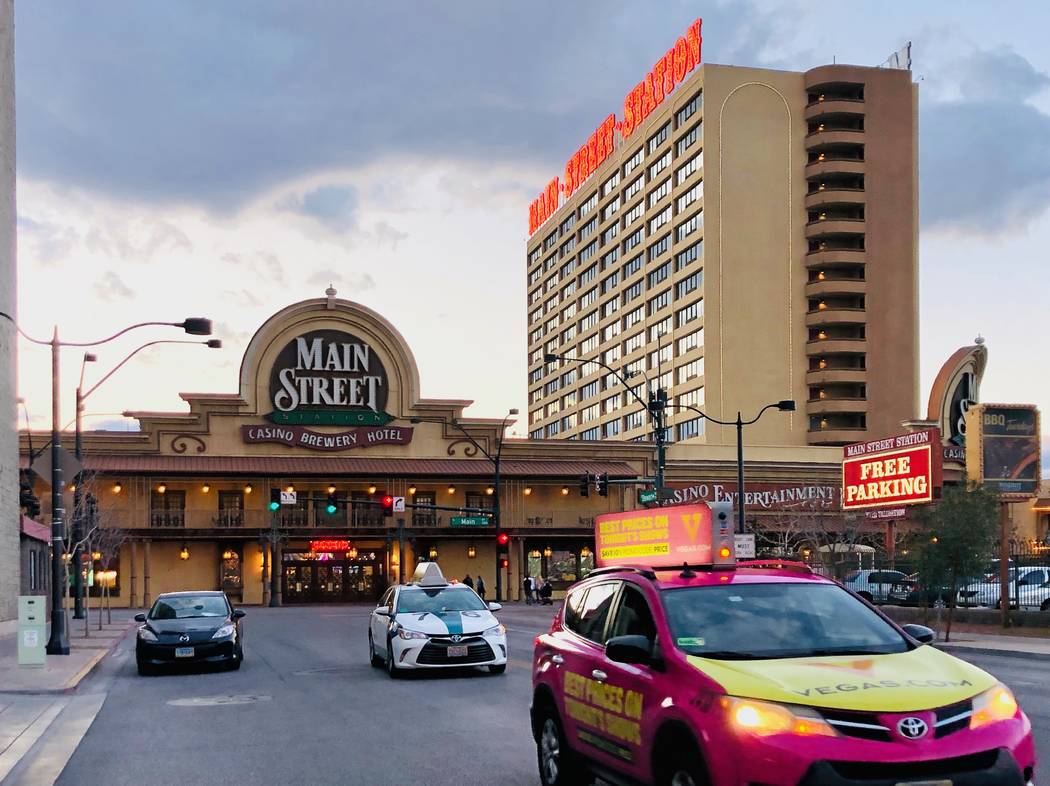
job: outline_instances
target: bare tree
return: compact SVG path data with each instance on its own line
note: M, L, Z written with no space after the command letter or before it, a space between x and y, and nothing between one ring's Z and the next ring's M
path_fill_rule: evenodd
M94 529L92 544L93 549L99 556L99 560L102 576L99 610L99 630L102 625L102 613L104 604L107 618L107 624L111 623L110 593L111 581L108 576L111 564L119 564L119 556L121 547L128 537L126 530L113 526L99 526Z
M775 515L751 520L750 525L751 531L755 534L756 544L756 554L781 558L797 558L807 547L811 547L814 542L814 525L812 521L815 513L801 509L794 509L779 512Z

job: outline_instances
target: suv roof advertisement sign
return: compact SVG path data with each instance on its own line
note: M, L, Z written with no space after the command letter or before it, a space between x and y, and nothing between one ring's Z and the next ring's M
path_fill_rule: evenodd
M645 509L601 515L595 518L596 564L600 566L623 564L653 567L688 564L693 565L712 563L712 512L708 504L701 504L658 509Z
M845 446L842 473L842 507L847 510L905 506L930 502L939 492L942 473L942 453L939 429L927 429L893 437Z

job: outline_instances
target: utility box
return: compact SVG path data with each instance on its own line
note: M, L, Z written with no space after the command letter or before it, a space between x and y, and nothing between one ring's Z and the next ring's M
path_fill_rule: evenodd
M18 665L23 666L45 666L46 660L46 596L19 596L18 603Z

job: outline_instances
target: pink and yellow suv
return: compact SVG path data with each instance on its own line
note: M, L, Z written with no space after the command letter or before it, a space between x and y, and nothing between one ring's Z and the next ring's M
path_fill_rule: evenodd
M1030 723L1008 688L984 671L927 645L933 632L920 626L898 626L841 585L798 566L743 562L706 569L600 568L571 588L548 633L536 638L533 668L532 724L543 786L589 784L596 775L610 782L670 786L1020 786L1035 783L1036 762Z

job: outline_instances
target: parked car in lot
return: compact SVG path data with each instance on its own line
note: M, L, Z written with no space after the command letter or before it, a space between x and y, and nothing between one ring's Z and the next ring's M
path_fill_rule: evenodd
M1022 568L1010 568L1009 577L1011 598L1010 603L1011 607L1039 608L1047 596L1050 579L1050 568L1043 566L1030 566ZM999 571L995 570L990 572L980 580L968 584L959 591L958 602L960 606L982 606L999 607L1001 591Z
M225 593L220 591L164 593L158 596L148 613L135 615L135 620L143 624L138 628L136 644L136 659L139 675L153 674L159 667L183 663L219 663L238 670L244 658L241 619L246 615L243 611L233 609Z
M844 576L844 584L859 595L870 602L877 603L886 603L892 584L906 578L906 573L896 570L855 570Z
M952 603L952 594L949 588L943 587L924 587L919 574L912 574L893 583L887 595L886 603L901 606L934 606L939 602L946 606Z

